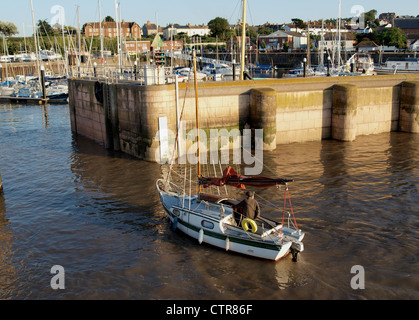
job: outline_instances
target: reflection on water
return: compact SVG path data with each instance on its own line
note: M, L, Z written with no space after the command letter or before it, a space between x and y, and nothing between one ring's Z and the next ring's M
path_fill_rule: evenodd
M419 222L417 205L419 198L419 135L396 133L358 137L354 143L343 143L330 140L278 146L278 150L264 154L265 176L273 170L280 176L294 179L290 191L298 224L306 233L305 250L294 264L289 256L276 263L249 258L199 244L195 241L170 230L155 188L155 181L167 171L167 167L138 160L124 154L112 152L89 140L71 133L68 106L4 106L0 107L0 164L5 194L0 197L0 299L282 299L417 299L419 286L417 247L419 243ZM59 264L66 270L66 289L55 291L50 288L51 266ZM361 291L351 290L352 265L363 265L366 272L366 289ZM283 190L256 190L259 197L267 199L281 209ZM272 218L279 218L283 212L262 206L264 213ZM177 166L178 178L182 181L185 168ZM214 172L212 166L202 170Z

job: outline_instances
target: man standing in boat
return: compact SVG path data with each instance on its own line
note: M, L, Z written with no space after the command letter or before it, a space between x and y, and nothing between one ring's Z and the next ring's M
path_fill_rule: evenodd
M238 204L232 207L235 209L234 216L237 223L239 226L243 216L250 219L255 220L260 217L260 208L258 202L254 199L254 195L251 191L247 191L246 194L246 199L243 200Z

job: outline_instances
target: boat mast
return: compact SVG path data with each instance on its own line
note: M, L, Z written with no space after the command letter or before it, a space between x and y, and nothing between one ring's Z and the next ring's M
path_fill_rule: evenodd
M337 67L340 68L341 64L341 0L339 0L338 20L338 38L337 53L338 57L336 58L338 59L337 63Z
M67 77L69 75L67 63L68 63L68 59L67 54L65 41L64 28L64 19L62 19L61 23L62 31L63 49L63 55L64 63L65 73Z
M36 59L36 64L38 76L40 87L41 85L40 66L38 49L37 34L37 30L35 27L35 23L33 5L33 1L31 0L31 7L32 17L34 36L34 40Z
M246 0L243 0L243 8L242 27L242 43L241 61L240 76L240 80L244 80L244 73L245 59L246 39Z
M321 42L320 49L321 47L320 60L320 66L324 67L324 19L322 19L322 24L321 39L320 44Z
M6 49L6 45L5 36L4 32L2 36L3 38L3 45L4 55L7 57L8 55ZM8 79L8 65L7 58L5 64L6 66L6 84L9 88L10 85Z
M307 69L310 68L311 62L311 52L310 35L310 21L308 21L307 24L307 62L306 67Z
M78 4L77 7L78 23L78 53L79 65L81 65L81 39L80 22L80 15L79 10L80 6Z
M197 144L198 164L198 178L202 177L201 173L200 154L200 150L199 143L200 145L199 128L199 121L198 102L197 81L197 70L196 55L196 51L197 50L193 49L193 59L194 79L195 96L196 110L196 119L197 139ZM202 187L199 183L199 193L200 195L202 191Z
M98 0L99 12L99 22L100 40L100 53L101 63L103 66L103 40L102 25L101 8L101 0Z
M118 5L116 1L116 0L114 1L115 5L115 19L117 34L117 45L118 63L118 70L117 74L120 72L121 66L120 47L119 38L119 28L118 9Z

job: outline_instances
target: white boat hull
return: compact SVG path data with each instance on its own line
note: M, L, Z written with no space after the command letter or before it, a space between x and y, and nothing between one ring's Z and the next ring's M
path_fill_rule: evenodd
M295 235L291 235L294 229L284 228L284 233L280 236L272 234L265 237L244 230L239 227L235 226L232 209L218 204L208 204L207 202L198 200L195 196L190 197L188 196L184 197L169 193L159 190L161 201L168 217L174 229L180 231L194 239L201 244L207 244L228 251L263 259L277 261L286 256L291 251L295 250L299 252L304 250L301 241L305 234L300 232Z

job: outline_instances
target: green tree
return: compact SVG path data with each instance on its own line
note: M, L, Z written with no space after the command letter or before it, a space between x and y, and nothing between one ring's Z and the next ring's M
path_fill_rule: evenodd
M115 20L110 16L106 16L104 20L107 22L114 22Z
M211 32L211 36L214 37L218 36L220 38L225 39L227 31L229 30L229 24L227 19L219 17L218 17L208 22L208 28L209 26Z
M365 24L372 24L372 27L375 23L377 12L377 10L373 9L369 11L364 13L364 18Z
M266 27L262 26L264 27L260 27L258 30L258 34L270 34L274 32L272 28Z
M4 34L4 35L9 37L13 35L18 34L18 30L15 24L11 22L4 22L0 21L0 34Z
M53 30L52 26L48 23L46 19L44 20L39 20L37 25L38 29L38 32L40 36L54 35L53 34Z
M295 25L296 27L301 29L305 29L307 28L307 24L304 23L304 21L298 18L293 18L292 21Z
M406 35L401 29L397 28L388 28L390 29L385 29L378 37L378 42L383 45L388 46L394 46L400 49L403 49L407 47L407 37Z

